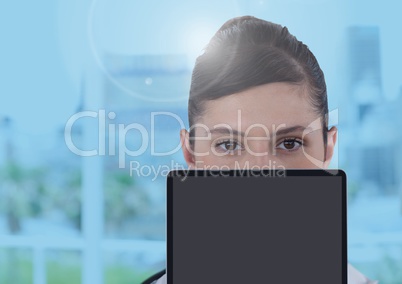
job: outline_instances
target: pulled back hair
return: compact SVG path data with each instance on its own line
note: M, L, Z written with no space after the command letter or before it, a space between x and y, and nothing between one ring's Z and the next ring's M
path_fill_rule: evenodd
M203 54L198 57L193 70L190 91L188 110L190 129L190 136L194 136L191 126L202 116L205 110L205 102L218 99L250 88L269 83L282 82L300 85L306 88L309 100L315 112L321 116L324 144L327 145L328 107L326 85L323 73L315 57L305 44L297 40L295 36L291 35L286 27L250 16L244 16L231 19L220 28L212 38L204 50Z

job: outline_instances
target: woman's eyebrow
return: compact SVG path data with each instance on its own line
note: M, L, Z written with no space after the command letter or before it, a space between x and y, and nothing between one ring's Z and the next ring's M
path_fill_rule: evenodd
M223 135L232 134L237 136L241 136L244 137L245 135L245 133L241 131L239 131L235 129L220 127L219 128L215 128L209 131L212 134L225 134Z
M277 131L275 124L273 127L273 131L270 131L270 133L274 134L277 136L284 135L295 132L303 132L310 127L298 125L287 127L281 127L281 125L280 124ZM243 137L245 136L245 132L239 131L238 130L224 127L219 127L213 129L209 131L211 134L215 134L234 135ZM258 128L262 128L259 125Z
M275 135L280 136L280 135L284 135L295 132L303 132L307 129L310 129L310 127L300 126L302 125L298 125L294 126L281 128L280 129L276 131Z

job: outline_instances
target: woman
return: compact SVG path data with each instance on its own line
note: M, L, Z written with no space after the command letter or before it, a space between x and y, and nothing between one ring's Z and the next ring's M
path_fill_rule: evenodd
M210 41L203 54L198 57L193 72L188 109L190 130L181 130L180 134L184 156L189 168L254 168L327 168L332 158L337 136L337 127L328 128L328 109L326 85L323 73L316 59L306 45L296 39L285 27L252 17L246 16L229 20L221 27ZM348 275L350 284L373 283L351 266L349 266ZM161 284L167 281L164 276L155 283Z

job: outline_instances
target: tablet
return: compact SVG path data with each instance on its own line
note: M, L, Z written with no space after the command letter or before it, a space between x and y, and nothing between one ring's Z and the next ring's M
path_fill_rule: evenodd
M347 252L346 175L342 170L268 170L262 171L242 170L215 171L201 170L171 171L167 178L167 284L274 283L347 284Z

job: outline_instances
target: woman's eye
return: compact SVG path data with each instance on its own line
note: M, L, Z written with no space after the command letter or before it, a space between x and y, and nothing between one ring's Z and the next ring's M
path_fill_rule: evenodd
M222 141L224 142L217 143L216 147L224 152L233 152L239 150L243 149L242 148L240 144L234 141Z
M303 145L302 141L295 138L287 138L289 139L284 139L284 141L280 143L277 147L277 148L289 151L293 151L298 149Z

